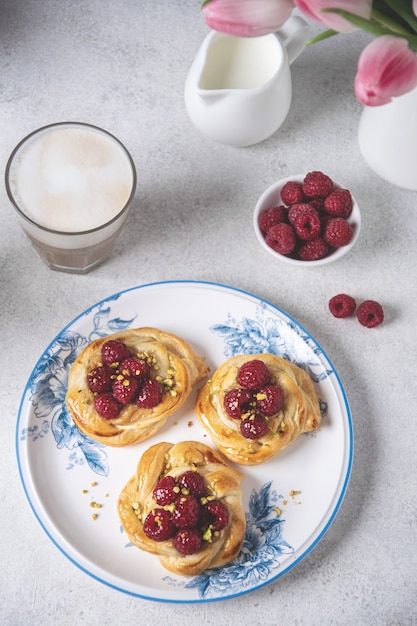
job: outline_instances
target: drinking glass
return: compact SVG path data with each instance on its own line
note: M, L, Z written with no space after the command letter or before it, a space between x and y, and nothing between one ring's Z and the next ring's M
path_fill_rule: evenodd
M80 122L62 122L48 125L36 130L21 140L9 157L5 173L5 182L7 194L17 214L21 227L42 259L51 269L65 272L85 274L101 263L112 254L115 242L122 228L136 190L136 170L133 160L126 148L115 136L99 127Z

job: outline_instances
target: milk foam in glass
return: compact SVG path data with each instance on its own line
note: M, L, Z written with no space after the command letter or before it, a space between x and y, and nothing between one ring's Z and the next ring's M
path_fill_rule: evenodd
M100 263L112 253L116 238L121 229L136 189L136 170L130 154L119 140L109 133L97 127L82 123L70 122L49 125L36 131L21 141L10 156L6 169L6 189L9 197L18 214L21 226L44 261L53 269L84 274Z

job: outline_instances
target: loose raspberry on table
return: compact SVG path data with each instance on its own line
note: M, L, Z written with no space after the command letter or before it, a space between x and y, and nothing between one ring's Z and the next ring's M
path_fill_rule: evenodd
M296 234L299 239L303 241L309 241L315 239L320 234L321 228L321 223L319 215L317 211L310 206L310 209L300 213L299 215L294 218L292 223Z
M114 396L110 393L104 393L97 396L94 401L95 409L99 415L105 419L111 420L116 418L119 414L121 409L121 405Z
M138 394L140 388L139 381L135 378L119 375L113 382L112 391L114 396L122 405L126 405L134 402Z
M271 227L268 232L265 239L267 245L277 252L284 255L289 254L293 251L296 245L296 235L294 229L289 225L282 222Z
M185 555L189 555L197 553L200 549L202 544L202 537L200 531L196 529L182 529L177 532L174 539L174 543L175 547L179 553Z
M112 376L113 372L109 367L105 366L99 366L96 368L94 368L88 372L87 377L87 384L90 390L94 393L102 393L107 391L111 391L112 383Z
M120 373L126 376L130 376L144 380L150 377L150 368L147 362L143 359L136 357L132 356L125 359L120 363L119 370Z
M295 181L287 181L281 189L280 193L282 201L288 206L297 203L304 201L304 196L303 187L302 183Z
M122 361L130 356L130 352L127 346L123 342L115 340L109 340L103 344L101 350L103 363L109 366L119 365Z
M178 528L196 528L200 518L200 505L198 500L193 495L180 495L175 502L175 507L172 513L172 523Z
M239 385L249 390L259 390L267 384L270 374L266 365L261 359L253 359L246 362L240 367L236 378Z
M248 418L243 419L240 423L240 431L242 435L246 438L251 440L255 440L260 438L266 434L267 430L267 423L265 418L261 415L255 415Z
M138 395L136 399L136 405L142 408L150 409L155 407L162 401L163 393L163 389L161 384L157 380L153 379L150 379L145 382L140 390Z
M268 232L271 227L279 223L284 222L287 218L288 211L286 207L282 206L276 206L269 209L266 209L259 214L258 222L260 229L264 235Z
M383 323L384 317L384 312L382 307L377 301L371 300L366 300L359 305L357 311L357 317L360 324L368 328L373 328Z
M173 538L175 535L177 530L172 522L171 515L166 509L158 508L149 512L144 521L143 526L143 530L147 537L158 542Z
M235 419L239 419L243 414L249 410L249 404L253 401L253 397L249 390L240 388L236 388L228 391L225 395L223 401L226 413L231 417Z
M300 259L304 261L315 261L325 257L329 251L329 247L327 243L321 237L317 237L317 238L311 241L304 242L299 246L297 251Z
M312 171L306 175L303 181L303 193L309 198L325 198L334 190L334 184L331 178L322 172L320 171Z
M173 503L179 495L179 489L177 485L176 481L174 477L170 475L166 475L161 478L155 486L153 490L153 496L159 506L166 506Z
M356 303L355 299L351 296L347 294L342 293L334 296L330 299L328 304L330 311L334 317L339 318L345 318L351 316L354 312L356 307Z
M189 494L198 498L203 496L205 494L206 490L205 482L203 476L197 471L192 470L188 470L182 474L178 477L178 484L181 489L189 492Z
M354 233L352 226L343 218L333 218L329 220L324 228L323 237L324 241L329 245L333 247L339 247L347 245L352 241Z
M284 400L284 394L282 389L276 385L268 385L257 391L256 396L257 404L261 412L265 415L269 417L281 410Z
M339 217L346 218L350 216L353 206L353 200L350 191L346 189L335 189L330 195L325 198L323 208L326 213L334 217Z

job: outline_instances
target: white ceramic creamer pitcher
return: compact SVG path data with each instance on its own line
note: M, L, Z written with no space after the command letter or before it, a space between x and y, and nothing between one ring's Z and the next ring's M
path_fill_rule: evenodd
M241 38L213 31L206 37L196 56L186 79L184 96L186 109L192 122L204 135L217 142L234 146L245 146L261 142L277 131L286 118L291 105L292 89L290 65L303 50L309 35L308 22L297 16L292 16L277 33L253 38Z

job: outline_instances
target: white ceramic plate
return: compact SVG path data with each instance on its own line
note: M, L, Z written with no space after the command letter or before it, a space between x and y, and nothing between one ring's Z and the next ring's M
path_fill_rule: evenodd
M227 286L190 281L149 284L118 293L94 305L65 327L42 354L29 379L20 406L16 435L17 456L23 487L35 515L50 539L77 566L96 579L121 591L148 599L175 602L207 602L233 597L255 590L285 574L310 552L330 526L345 494L351 469L353 449L352 423L347 399L339 378L328 358L312 337L293 319L276 307L258 297ZM163 569L157 557L145 553L130 544L121 527L116 509L117 496L134 471L143 451L158 441L198 440L212 445L194 414L195 390L183 408L153 437L146 442L122 449L101 446L80 434L67 413L64 400L69 369L76 356L89 341L119 330L141 326L154 326L184 337L205 357L213 372L226 359L238 353L271 352L286 357L306 369L315 382L323 414L322 424L317 432L299 437L295 443L267 463L254 467L244 467L243 496L247 520L247 532L240 558L227 566L193 578L176 576ZM101 508L91 507L96 502Z

